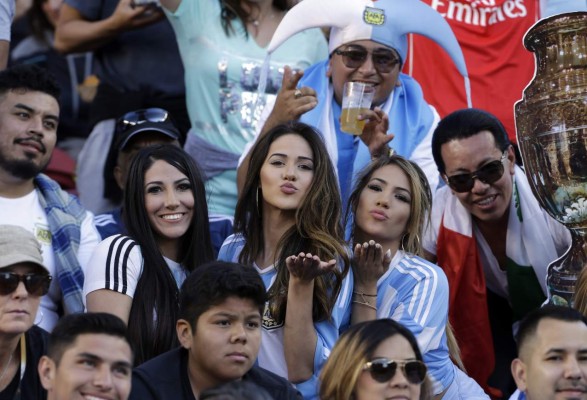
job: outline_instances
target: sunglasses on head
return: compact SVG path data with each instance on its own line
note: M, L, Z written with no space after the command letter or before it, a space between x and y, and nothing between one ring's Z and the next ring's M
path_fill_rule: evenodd
M23 282L26 290L31 295L41 296L47 294L52 278L49 274L44 274L31 273L25 274L19 274L12 272L0 272L0 295L7 295L13 293L17 288L20 282Z
M427 367L423 362L418 360L400 361L396 361L385 358L379 358L364 364L363 370L368 370L372 378L379 383L385 383L390 381L394 376L399 366L407 381L412 384L420 384L426 379Z
M366 60L368 55L371 54L373 64L376 70L381 73L386 73L391 71L400 61L393 51L386 49L376 49L370 52L365 48L361 46L351 46L353 47L348 47L344 50L335 50L334 53L342 56L342 60L345 66L348 68L356 69L363 65Z
M501 178L504 173L504 167L503 163L506 159L508 153L506 149L503 154L500 160L496 160L488 163L472 173L459 174L447 177L448 185L456 192L461 193L470 191L474 186L475 178L486 184L492 184Z
M121 133L137 125L147 122L152 122L156 123L163 122L167 121L169 117L169 113L165 110L160 108L147 108L149 109L138 110L126 113L119 121L119 125L118 128Z

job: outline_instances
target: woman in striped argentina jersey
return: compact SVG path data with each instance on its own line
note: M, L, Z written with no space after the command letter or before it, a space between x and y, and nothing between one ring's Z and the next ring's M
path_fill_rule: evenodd
M306 400L317 399L319 373L338 337L340 327L349 323L351 280L347 274L349 268L348 253L341 223L342 207L335 172L322 139L315 129L303 123L291 122L274 127L259 139L251 151L250 167L236 209L234 234L226 239L219 253L219 259L255 265L268 291L268 302L263 318L262 340L258 358L258 365L294 382Z
M417 165L397 155L385 155L374 160L360 175L349 201L349 211L354 215L354 223L352 228L354 288L352 304L352 323L379 318L391 318L401 323L413 332L417 339L427 365L435 398L454 399L488 399L479 386L454 365L450 358L448 341L452 336L447 328L449 292L447 278L439 267L421 258L422 250L419 238L424 224L428 220L432 199L430 189L425 175Z
M189 272L213 258L209 229L205 189L202 176L193 159L181 149L172 145L165 144L146 147L138 152L130 166L125 191L123 219L127 230L127 235L114 235L101 242L93 254L85 274L84 295L87 310L91 312L107 312L118 316L127 323L137 365L178 345L175 327L177 317L179 288Z

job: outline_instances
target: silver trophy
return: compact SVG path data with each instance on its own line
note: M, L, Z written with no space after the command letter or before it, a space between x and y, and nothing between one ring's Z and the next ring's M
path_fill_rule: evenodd
M527 176L534 194L544 209L554 218L570 229L573 243L567 252L548 266L547 283L550 303L571 305L577 276L587 263L587 11L556 15L539 21L524 36L524 46L535 54L536 66L534 78L524 90L523 97L515 106L517 136Z

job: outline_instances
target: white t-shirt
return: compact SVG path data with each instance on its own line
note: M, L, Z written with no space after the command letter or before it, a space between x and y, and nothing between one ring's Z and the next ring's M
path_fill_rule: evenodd
M115 291L133 298L143 269L143 258L139 245L129 237L121 235L114 235L100 242L93 254L86 272L83 291L84 305L88 294L97 290L106 289ZM185 268L176 262L164 257L164 258L173 276L179 288L187 276Z
M15 10L15 0L4 0L0 2L0 40L10 41L11 37L11 25Z
M61 292L56 274L55 258L52 245L48 221L45 213L39 202L38 192L34 190L22 198L6 198L0 197L0 224L14 225L19 226L33 233L41 245L44 266L49 270L53 278L48 294L42 297L39 309L36 317L35 324L50 332L58 321L59 317L57 311L62 298ZM93 215L87 211L80 229L80 242L77 254L78 261L84 272L94 250L100 241L100 237L93 223Z

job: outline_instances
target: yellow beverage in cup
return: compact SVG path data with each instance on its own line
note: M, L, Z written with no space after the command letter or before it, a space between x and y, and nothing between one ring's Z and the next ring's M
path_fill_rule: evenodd
M354 135L361 135L366 122L365 120L358 120L357 117L364 112L368 111L368 108L346 108L342 110L340 121L340 127L341 131Z
M344 83L340 121L341 127L340 126L341 131L354 135L361 135L366 122L365 120L357 120L358 115L363 114L369 110L374 96L374 89L373 85L361 82L351 82L353 81Z

